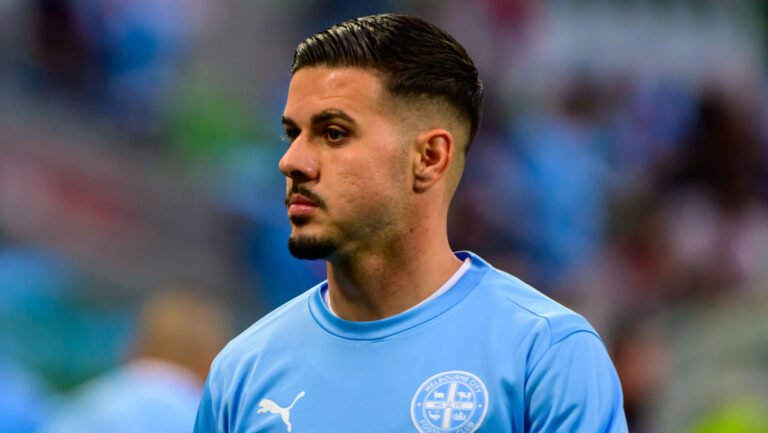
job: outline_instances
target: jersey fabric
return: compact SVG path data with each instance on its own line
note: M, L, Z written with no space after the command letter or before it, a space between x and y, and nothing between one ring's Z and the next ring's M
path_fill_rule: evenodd
M122 433L187 433L195 424L195 413L203 387L200 379L187 369L162 360L146 358L134 361L85 384L62 402L38 433L82 433L99 432Z
M334 316L321 299L326 281L267 315L227 345L213 363L198 411L195 433L333 433L362 431L375 433L416 432L426 433L627 432L619 380L601 340L586 320L512 276L494 268L473 253L458 252L458 259L471 258L471 267L447 292L431 301L393 317L369 322L352 322Z

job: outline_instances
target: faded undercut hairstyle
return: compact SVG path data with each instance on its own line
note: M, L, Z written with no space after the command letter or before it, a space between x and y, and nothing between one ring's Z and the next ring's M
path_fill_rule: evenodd
M446 103L469 124L469 134L466 152L477 132L480 123L483 89L476 67L464 48L450 35L438 27L422 19L412 16L393 14L381 14L352 19L335 25L304 40L296 49L291 70L292 75L300 69L313 66L371 68L384 74L383 84L390 94L404 98L429 98Z

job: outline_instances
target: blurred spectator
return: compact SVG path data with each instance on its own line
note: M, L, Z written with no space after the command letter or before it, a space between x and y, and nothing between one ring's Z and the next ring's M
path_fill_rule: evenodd
M53 90L109 116L118 124L136 133L153 135L161 132L174 86L190 41L198 29L202 15L202 0L163 0L149 1L99 0L74 2L66 0L34 0L28 4L30 56L30 69L32 81L40 90Z
M601 89L589 80L578 79L567 85L551 113L546 112L533 119L523 119L527 122L519 127L520 165L514 169L519 169L523 195L522 202L526 211L523 216L525 252L534 262L534 278L545 288L562 288L569 276L596 256L603 242L607 207L613 173L608 163L602 114L603 107Z
M662 225L661 237L666 240L665 250L678 274L668 289L673 297L710 295L740 287L745 287L764 275L768 266L768 208L763 194L768 171L765 150L759 139L756 115L752 115L745 102L735 100L720 92L707 91L701 95L693 122L677 160L671 163L661 185L659 196Z
M210 299L188 291L172 290L159 293L151 298L140 312L135 343L135 358L123 366L81 386L63 401L40 432L47 433L99 433L103 432L124 433L186 433L191 431L204 381L213 358L231 336L226 312Z
M106 94L108 98L108 108L114 105L114 115L129 127L141 133L157 133L162 125L171 93L190 39L194 32L200 12L200 1L182 0L101 0L95 12L95 24L91 40L100 45L107 82Z
M522 171L518 168L520 164L520 157L511 144L510 135L503 124L492 117L485 117L482 129L478 132L477 143L472 146L462 181L450 210L449 226L451 242L459 248L480 252L506 270L516 274L531 277L534 270L531 259L523 253L529 215L519 210L525 208L525 186L522 181Z

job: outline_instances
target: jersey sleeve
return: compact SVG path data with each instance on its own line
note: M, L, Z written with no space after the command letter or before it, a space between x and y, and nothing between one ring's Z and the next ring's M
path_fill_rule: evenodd
M227 433L219 429L217 424L215 408L211 391L211 375L206 382L198 409L193 433Z
M532 433L557 432L580 433L627 433L627 426L623 408L623 401L620 382L610 359L602 343L596 335L587 331L579 331L553 343L527 373L525 394L526 408L525 431Z

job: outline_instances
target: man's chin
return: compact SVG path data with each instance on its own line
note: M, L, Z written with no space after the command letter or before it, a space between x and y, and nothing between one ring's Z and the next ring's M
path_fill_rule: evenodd
M288 243L288 247L291 254L295 257L300 259L313 260L325 259L332 255L337 249L335 244L329 240L325 239L321 239L303 236L290 236Z

